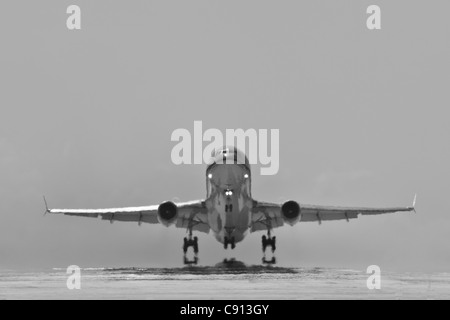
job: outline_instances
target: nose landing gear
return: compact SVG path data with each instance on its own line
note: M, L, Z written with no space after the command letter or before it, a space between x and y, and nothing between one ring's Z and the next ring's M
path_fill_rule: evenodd
M198 243L198 238L196 237L192 237L192 230L189 230L189 236L184 238L183 246L184 258L184 264L189 265L198 263L198 254L199 250ZM189 247L193 247L194 254L194 258L192 259L188 259L187 256L187 252L189 248Z
M231 244L231 249L234 249L235 247L235 238L233 237L230 238L226 237L224 239L224 249L227 249L229 244L230 246Z
M274 255L273 255L271 259L267 259L266 256L266 250L270 245L272 254L274 254L276 249L276 237L271 237L271 233L269 228L267 236L262 236L262 245L263 255L262 262L265 264L274 264L276 263L276 259Z

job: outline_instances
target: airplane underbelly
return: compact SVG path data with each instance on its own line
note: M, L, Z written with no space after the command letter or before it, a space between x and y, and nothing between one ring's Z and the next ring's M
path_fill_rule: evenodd
M209 223L212 230L216 238L219 242L223 243L227 236L229 240L234 236L234 242L239 242L243 240L247 234L249 229L250 219L250 211L248 207L244 207L239 210L237 208L230 212L226 212L220 208L216 208L211 211L209 218Z

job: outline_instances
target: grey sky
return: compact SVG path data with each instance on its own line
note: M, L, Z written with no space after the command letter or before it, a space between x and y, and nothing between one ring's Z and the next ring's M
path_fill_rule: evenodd
M76 264L82 266L121 266L180 265L183 230L156 226L114 223L88 219L42 215L44 209L41 196L46 195L52 207L109 207L154 204L175 197L185 201L205 196L204 165L174 166L170 160L172 130L179 128L193 129L193 120L202 120L205 128L280 128L280 170L277 176L261 176L254 170L253 197L269 201L293 199L306 203L367 206L410 205L415 192L418 196L417 214L401 214L361 218L350 223L301 224L277 230L279 262L284 265L364 268L372 264L396 270L450 270L450 218L448 212L450 182L449 119L450 42L449 1L246 1L3 1L0 12L0 268L43 268ZM231 255L210 235L200 235L201 262L210 265L232 256L249 263L260 263L260 233L250 235ZM382 8L382 31L368 31L365 25L367 7L376 3ZM82 31L66 30L66 7L77 3L82 9Z

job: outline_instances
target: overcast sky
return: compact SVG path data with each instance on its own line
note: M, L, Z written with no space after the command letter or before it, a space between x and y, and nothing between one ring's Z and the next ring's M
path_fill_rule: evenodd
M0 16L0 269L28 269L60 267L76 264L82 267L105 266L181 266L183 230L161 226L106 222L100 220L44 215L42 195L46 195L51 207L90 208L156 204L168 199L192 200L205 197L204 165L175 166L171 161L171 133L178 128L193 130L194 120L202 120L204 128L280 129L280 170L276 176L261 176L255 168L253 179L253 197L267 201L297 200L302 203L367 206L408 206L418 192L417 214L402 213L371 217L346 222L306 223L275 230L278 241L277 257L281 265L359 268L375 264L385 269L405 271L450 271L450 216L449 211L450 171L449 126L450 40L449 1L369 1L76 1L2 1ZM200 235L200 258L202 264L214 264L229 256L251 264L260 262L260 233L254 233L230 253L210 235ZM66 27L66 7L77 3L82 9L82 31L69 31ZM377 3L382 9L382 30L370 32L366 27L366 7Z

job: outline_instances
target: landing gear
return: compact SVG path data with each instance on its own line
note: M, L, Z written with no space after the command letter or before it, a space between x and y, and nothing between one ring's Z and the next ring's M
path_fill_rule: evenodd
M276 237L272 237L270 236L270 232L269 230L267 238L264 234L264 236L262 236L262 248L264 253L269 245L270 246L272 251L272 253L274 253L276 249Z
M198 254L199 251L198 246L198 239L197 237L191 238L192 237L186 238L185 236L184 240L183 249L184 254L186 254L188 250L189 247L193 247L194 253L197 254Z
M235 247L235 238L233 237L230 238L226 237L224 239L224 249L227 249L229 244L230 246L231 244L231 249L234 249Z
M271 233L269 229L268 232L267 236L262 236L262 245L263 255L262 262L265 264L275 264L277 259L273 255L271 259L267 259L266 256L266 250L269 245L270 245L272 254L274 254L276 249L276 237L271 237Z
M192 230L189 230L189 236L184 238L183 246L184 258L184 264L188 265L193 264L197 264L198 262L198 254L199 250L198 243L198 238L196 237L192 237ZM193 247L194 255L194 259L191 260L187 258L187 252L189 248L189 247Z

